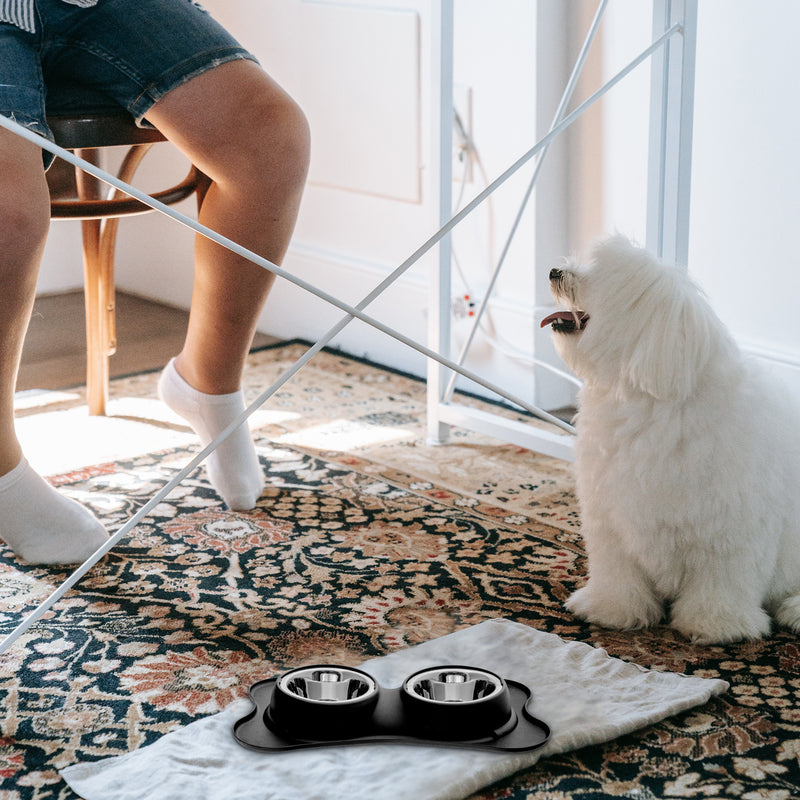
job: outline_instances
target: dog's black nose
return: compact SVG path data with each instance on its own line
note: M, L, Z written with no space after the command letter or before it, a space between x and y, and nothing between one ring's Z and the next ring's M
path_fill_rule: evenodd
M560 280L563 276L563 271L558 268L552 268L549 273L549 277L550 281L556 281Z

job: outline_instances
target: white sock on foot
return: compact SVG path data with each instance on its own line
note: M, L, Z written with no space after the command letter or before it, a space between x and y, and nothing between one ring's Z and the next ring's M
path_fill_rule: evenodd
M249 428L244 423L210 454L206 463L209 478L215 489L229 507L235 510L249 510L254 507L263 490L265 481ZM200 438L204 447L241 414L245 407L242 390L230 394L216 395L203 393L190 386L177 372L173 358L163 370L159 383L159 395L168 406L187 421Z
M87 508L61 494L39 475L24 458L13 470L0 478L0 536L19 557L28 562L41 564L82 563L109 538L105 528Z

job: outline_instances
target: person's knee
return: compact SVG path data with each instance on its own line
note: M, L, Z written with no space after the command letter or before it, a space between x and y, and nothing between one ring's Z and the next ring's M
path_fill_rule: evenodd
M207 71L170 92L149 110L148 119L170 139L225 192L263 194L293 188L304 183L309 164L310 136L306 117L295 101L257 65L248 60L236 60Z
M249 169L255 169L254 177L267 177L271 181L277 179L289 185L303 185L307 175L310 156L310 130L305 114L296 102L287 95L276 98L271 97L252 108L247 130L242 133L247 142L246 147Z

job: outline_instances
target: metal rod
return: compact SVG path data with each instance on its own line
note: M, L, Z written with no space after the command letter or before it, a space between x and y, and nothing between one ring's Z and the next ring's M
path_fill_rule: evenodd
M453 212L452 196L453 104L454 27L455 21L454 8L455 0L440 0L432 4L430 57L431 63L431 116L430 133L431 171L437 178L434 195L435 228L444 225ZM452 238L446 235L440 242L435 260L428 271L428 286L427 341L430 346L447 357L451 356L451 317L449 305L452 259ZM447 439L448 428L440 423L438 407L446 372L437 362L428 361L426 371L426 416L427 442L441 443Z
M488 305L489 300L512 243L550 147L550 143L541 151L532 177L523 198L499 259L492 274L466 340L463 345L457 361L460 366L464 363ZM590 49L593 43L608 2L608 0L601 0L568 81L550 127L551 132L561 120L572 97ZM449 402L454 391L457 373L452 373L444 393L443 402Z
M653 29L658 31L674 20L679 20L682 28L681 42L669 46L653 60L650 97L650 139L648 161L648 207L646 231L646 246L658 257L685 269L688 265L694 89L698 5L697 0L653 0Z

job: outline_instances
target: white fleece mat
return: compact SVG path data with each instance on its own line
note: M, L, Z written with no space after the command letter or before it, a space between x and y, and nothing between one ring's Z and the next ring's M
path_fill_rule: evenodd
M533 714L551 726L551 740L538 751L514 754L403 745L363 745L274 753L253 752L238 745L232 737L232 724L252 708L249 700L239 700L220 713L192 723L143 748L124 755L64 768L60 773L76 793L86 800L376 800L458 800L547 756L605 742L705 702L729 688L727 682L647 670L608 656L607 652L503 619L488 621L445 637L369 661L361 666L385 687L399 686L407 676L420 669L450 663L482 667L529 686L534 692Z

